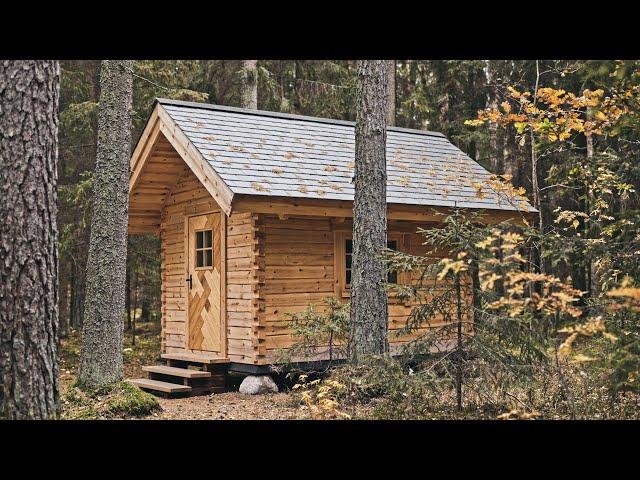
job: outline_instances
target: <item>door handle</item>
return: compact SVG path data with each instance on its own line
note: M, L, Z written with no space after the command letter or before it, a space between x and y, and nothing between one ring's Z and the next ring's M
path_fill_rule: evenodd
M190 283L189 284L189 290L193 289L192 288L192 275L190 274L188 278L186 279L186 282Z

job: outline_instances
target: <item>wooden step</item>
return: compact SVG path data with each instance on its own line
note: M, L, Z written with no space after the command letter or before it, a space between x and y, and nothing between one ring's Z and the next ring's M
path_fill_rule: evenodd
M219 364L230 363L229 358L220 357L215 355L199 354L185 352L183 353L167 353L161 354L161 359L174 360L206 364Z
M174 393L191 392L192 388L186 385L182 385L159 381L142 378L135 379L126 380L142 389L146 390L150 390L157 391L170 394Z
M161 365L152 365L150 366L143 366L142 369L143 371L177 377L188 378L211 378L211 372L180 368Z

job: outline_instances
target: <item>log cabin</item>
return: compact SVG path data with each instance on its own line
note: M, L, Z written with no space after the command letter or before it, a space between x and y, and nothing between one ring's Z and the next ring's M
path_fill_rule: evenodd
M295 342L288 327L286 312L299 312L331 295L347 301L349 297L353 194L354 122L162 99L158 99L132 155L129 189L129 234L157 234L161 241L161 275L162 357L168 364L144 367L150 378L133 380L144 389L170 394L222 391L227 370L250 374L267 373L279 350ZM520 208L489 187L481 196L477 185L484 185L492 175L438 132L389 127L387 133L387 159L388 247L416 254L424 252L417 228L436 225L452 207L482 210L490 222L521 217ZM403 327L412 306L389 300L389 332ZM398 349L411 338L389 335L391 350Z

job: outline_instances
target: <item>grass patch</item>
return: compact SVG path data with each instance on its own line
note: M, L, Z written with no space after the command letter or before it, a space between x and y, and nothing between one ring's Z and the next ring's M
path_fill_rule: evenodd
M146 416L161 409L157 399L152 395L127 382L123 381L99 389L91 390L82 388L75 383L68 387L61 398L62 414L62 419L99 419L132 418Z

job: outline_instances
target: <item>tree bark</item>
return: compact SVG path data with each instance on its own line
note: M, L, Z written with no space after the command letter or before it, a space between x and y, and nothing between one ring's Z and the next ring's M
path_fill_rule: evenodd
M388 60L387 65L388 71L387 76L388 80L387 111L387 126L396 126L396 101L397 97L396 82L396 60Z
M534 201L534 205L538 210L538 226L541 236L544 234L543 212L541 202L541 196L538 179L538 162L534 130L531 127L530 131L531 137L531 166L532 170L531 174L532 178L532 188ZM534 91L533 105L535 108L537 101L537 95L540 77L539 68L539 61L536 60L536 77Z
M590 255L586 260L586 276L588 280L586 283L587 296L597 296L600 292L599 286L600 282L599 273ZM587 163L590 167L593 161L594 151L593 139L592 135L586 135L586 145ZM589 214L587 208L585 213ZM590 113L588 116L591 117Z
M57 353L58 317L57 302L58 298L57 201L58 116L60 67L58 61L20 61L0 60L0 342L0 417L11 419L40 419L57 417L59 410L59 395Z
M58 311L59 323L58 334L59 338L67 338L69 331L70 327L69 322L69 304L68 302L70 286L68 282L65 282L62 286L62 290L59 282L58 285L59 297L62 297L62 299L59 303L59 313Z
M88 258L81 358L78 380L84 386L94 388L103 386L121 379L123 366L122 352L125 298L125 286L127 247L129 161L131 145L132 61L112 61L106 60L102 62L100 83L101 88L98 118L98 139L94 185L94 200Z
M134 298L132 322L132 346L136 346L136 319L138 303L138 281L139 277L137 271L135 274L135 280L133 289L134 291Z
M84 316L84 308L86 285L86 264L82 266L80 260L74 260L73 271L73 287L71 303L71 308L70 325L77 330L81 330Z
M150 319L150 304L149 300L146 295L144 295L141 302L141 310L140 321L144 323L148 322Z
M257 60L243 60L242 76L241 107L251 109L258 109L257 96Z
M366 60L358 62L358 81L356 93L355 164L355 181L353 240L353 258L351 296L351 329L350 362L361 363L367 355L383 354L388 351L387 334L387 315L386 270L383 256L386 246L386 133L387 79L388 69L385 60Z
M504 174L504 138L497 123L489 123L489 140L491 172L498 175ZM486 76L488 96L487 97L487 108L494 109L498 109L498 100L497 89L495 84L496 80L497 61L489 59L486 63Z
M131 284L130 286L131 269L128 264L126 270L125 293L125 304L126 316L127 322L126 327L129 331L132 327L131 310Z

